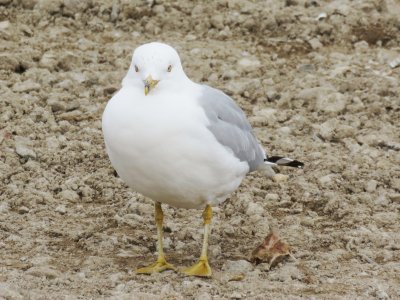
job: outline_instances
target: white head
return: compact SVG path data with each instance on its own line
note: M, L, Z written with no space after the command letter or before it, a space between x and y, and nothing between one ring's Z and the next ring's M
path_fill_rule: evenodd
M154 42L142 45L135 49L129 70L122 83L123 86L134 86L142 89L146 95L157 86L157 89L170 88L178 89L178 85L182 83L182 79L189 80L183 70L179 56L175 49L170 46L169 45L157 42Z

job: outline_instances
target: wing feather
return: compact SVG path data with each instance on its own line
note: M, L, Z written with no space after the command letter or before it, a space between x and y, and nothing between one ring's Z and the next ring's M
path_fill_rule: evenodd
M219 142L226 147L232 150L233 154L242 161L246 161L249 165L250 171L256 170L259 166L263 164L266 157L265 153L254 134L251 126L244 113L236 103L228 96L219 90L204 85L202 94L199 100L199 102L210 122L208 128Z

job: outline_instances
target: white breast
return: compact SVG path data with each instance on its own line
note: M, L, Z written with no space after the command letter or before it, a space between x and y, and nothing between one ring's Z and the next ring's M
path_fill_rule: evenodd
M109 102L103 114L103 130L107 151L112 164L122 179L133 189L154 200L178 207L191 208L202 208L207 202L215 206L222 201L237 188L248 170L247 163L241 162L229 151L225 147L218 143L212 134L207 128L207 119L203 111L196 103L196 95L183 92L177 95L151 93L145 97L136 90L131 88L122 88Z

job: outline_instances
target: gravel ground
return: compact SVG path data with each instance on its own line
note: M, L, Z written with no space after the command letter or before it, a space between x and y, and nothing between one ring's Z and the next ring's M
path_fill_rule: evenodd
M315 0L257 1L238 0L200 1L157 1L0 0L0 299L351 299L400 299L400 87L400 33L400 0L330 1ZM152 201L129 190L115 174L105 153L100 118L107 101L119 87L131 59L132 50L140 44L154 40L165 41L179 50L188 77L223 90L234 98L247 114L258 137L270 154L285 154L306 162L305 170L282 169L282 173L290 176L287 182L277 183L256 173L250 174L233 196L216 210L210 244L210 262L216 275L211 279L189 278L173 272L144 276L135 275L134 269L154 260L156 235ZM176 209L165 206L165 249L171 263L181 266L190 265L198 258L202 235L201 211ZM288 242L296 259L288 258L271 269L266 263L255 265L248 261L252 251L272 229L277 230L284 241Z

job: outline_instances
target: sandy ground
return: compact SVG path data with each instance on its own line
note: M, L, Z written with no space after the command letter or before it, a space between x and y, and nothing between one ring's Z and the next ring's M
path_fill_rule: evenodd
M0 0L0 299L346 299L400 299L400 87L400 67L394 67L396 59L400 60L400 0L314 1L293 0L281 1L154 1ZM277 183L256 173L250 174L236 193L215 211L210 247L210 261L216 275L211 279L189 278L174 272L145 276L136 275L134 269L154 260L156 235L153 219L153 202L128 189L114 173L104 150L100 118L107 101L119 87L136 45L155 40L168 42L179 50L186 72L194 80L222 89L234 98L247 114L258 137L270 154L283 154L303 160L307 164L304 170L283 169L281 173L290 175L288 182ZM181 266L190 265L198 258L202 235L201 211L176 209L165 206L165 249L171 263ZM266 263L255 265L248 262L251 252L263 239L272 227L291 245L295 260L289 258L271 269Z

